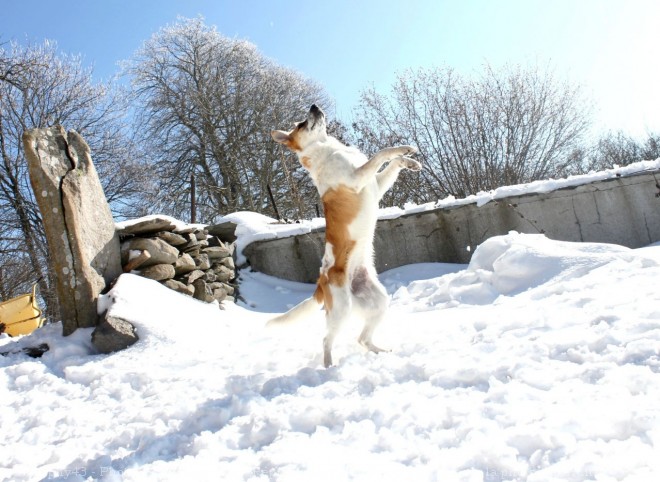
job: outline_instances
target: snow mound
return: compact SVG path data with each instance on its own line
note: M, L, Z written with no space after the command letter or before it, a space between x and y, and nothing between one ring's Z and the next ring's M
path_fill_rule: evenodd
M207 333L210 338L217 334L218 329L227 327L217 303L206 303L173 291L161 284L133 274L123 274L118 279L114 286L107 294L100 297L98 305L100 313L109 309L109 314L125 319L136 326L139 339L137 347L140 350L154 349L161 345L166 345L175 349L187 348L189 344L198 345L199 333Z
M658 266L658 262L628 248L610 244L565 242L552 240L543 235L520 234L512 232L506 235L489 238L477 248L466 270L451 275L429 280L414 281L394 293L394 299L414 304L419 311L434 309L439 306L449 307L461 304L486 305L494 302L501 296L513 296L536 289L560 289L567 281L574 283L583 276L602 266L612 262L631 263L636 260L642 267Z

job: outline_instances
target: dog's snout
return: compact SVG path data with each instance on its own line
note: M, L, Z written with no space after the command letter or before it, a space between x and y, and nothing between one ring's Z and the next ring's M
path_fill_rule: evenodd
M310 116L314 118L319 118L324 117L324 113L316 104L312 104L312 105L309 112Z
M311 130L315 129L319 125L325 125L324 122L325 117L323 112L316 104L312 104L308 115L309 129Z

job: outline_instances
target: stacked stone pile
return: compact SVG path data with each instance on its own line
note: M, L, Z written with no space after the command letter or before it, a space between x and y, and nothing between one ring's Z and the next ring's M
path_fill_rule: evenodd
M124 224L118 230L121 242L121 259L124 272L131 272L160 282L171 289L206 302L219 301L235 301L235 266L233 258L234 244L208 234L208 230L197 225L186 225L166 217L153 217Z

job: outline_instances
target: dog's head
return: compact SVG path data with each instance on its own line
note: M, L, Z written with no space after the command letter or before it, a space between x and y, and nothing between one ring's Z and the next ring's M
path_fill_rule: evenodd
M296 153L301 153L306 147L315 142L320 141L324 141L327 137L325 115L322 110L314 104L310 107L306 120L296 123L295 127L290 131L273 130L271 133L272 138L277 142L284 145Z

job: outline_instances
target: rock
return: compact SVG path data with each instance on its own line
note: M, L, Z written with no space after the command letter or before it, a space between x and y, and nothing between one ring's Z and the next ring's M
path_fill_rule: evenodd
M209 247L202 249L202 253L206 254L209 258L209 259L214 260L228 257L232 254L230 249L225 246L218 246L214 247Z
M171 245L177 247L186 243L187 239L182 236L182 235L167 231L162 231L152 235L161 239Z
M180 275L196 270L197 266L195 262L191 256L187 253L183 253L176 261L174 265L174 270L175 268L176 275Z
M213 265L213 272L215 273L217 281L225 282L231 280L234 275L234 271L222 265Z
M92 334L92 343L100 353L110 353L124 349L138 341L138 336L135 327L130 323L122 318L110 315L107 312Z
M175 229L175 225L169 220L165 218L155 217L137 222L128 226L126 226L118 231L121 236L130 235L142 235L153 234L162 231L171 231Z
M211 266L209 258L207 254L198 254L198 256L194 258L196 264L199 270L206 270L210 269Z
M189 254L194 257L198 255L201 249L199 240L196 239L195 235L191 233L188 233L183 236L187 239L186 243L178 247L181 251Z
M212 283L207 283L207 289L211 291L213 299L219 301L223 301L227 296L227 291L224 284L219 282L214 282Z
M167 280L173 278L175 275L175 267L170 264L158 264L146 268L139 271L140 275L146 278L158 281Z
M195 232L196 229L199 229L193 226L187 225L188 226L179 227L174 230L176 234L184 235L189 234Z
M206 230L202 229L196 229L193 233L195 236L197 240L206 240L208 234Z
M184 252L194 258L195 257L199 256L200 252L200 247L198 246L192 246L194 247L187 248Z
M220 246L224 246L224 244L219 238L215 236L212 236L207 239L208 243L209 246L214 247Z
M196 246L200 243L196 236L192 233L187 233L182 235L187 242L188 243L184 246L187 247Z
M205 272L200 270L195 270L193 271L180 277L180 280L184 281L188 284L192 284L195 280L199 279L205 276Z
M229 251L230 255L233 255L234 247L234 245L232 244L225 243L217 237L209 237L207 240L209 248L210 247L221 247L225 248Z
M232 286L226 283L223 283L223 288L227 293L229 295L233 295L235 292L235 288Z
M209 302L213 301L213 292L202 279L198 279L193 282L194 292L193 297L201 301Z
M228 243L233 243L237 239L235 233L236 228L237 224L229 222L222 223L206 227L207 232L213 236L217 236L221 240Z
M232 257L228 257L221 260L220 263L221 264L231 270L235 270L235 263Z
M193 296L195 290L194 286L180 282L180 281L170 279L163 282L162 284L167 287L173 290L186 295Z
M219 302L223 301L227 298L227 294L225 290L221 288L216 288L218 289L214 289L212 295L213 299Z
M143 263L143 267L159 264L174 264L178 258L179 254L178 250L161 239L157 238L147 238L135 237L121 243L121 249L122 265L128 261L130 251L141 251L145 250L149 252L151 256L148 260Z
M98 319L96 308L98 296L109 284L121 274L119 237L116 231L113 218L91 157L90 149L82 137L74 131L66 132L62 125L45 129L33 129L23 133L23 142L33 191L40 209L49 250L50 269L59 301L60 313L63 323L63 335L69 335L80 327L94 327Z

